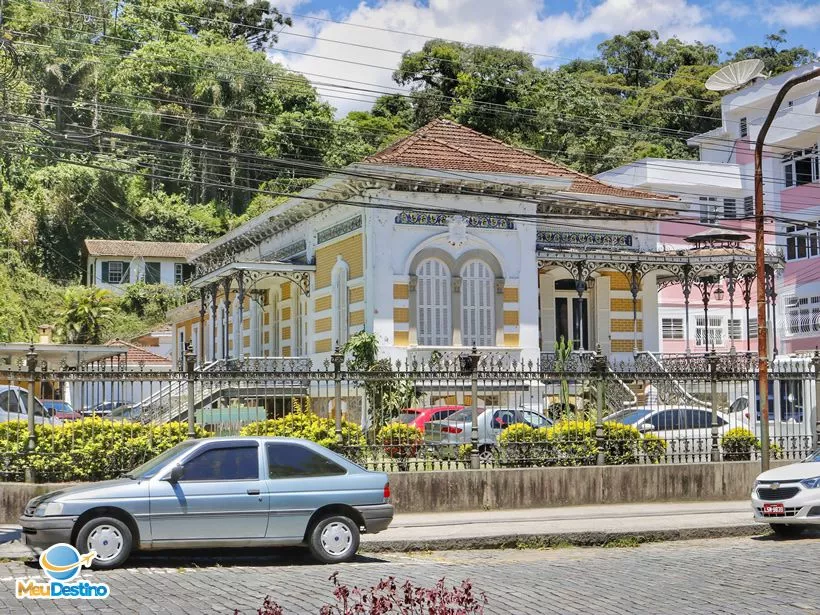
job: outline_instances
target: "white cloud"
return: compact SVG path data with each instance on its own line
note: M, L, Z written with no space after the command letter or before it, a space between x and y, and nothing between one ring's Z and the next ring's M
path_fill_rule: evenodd
M767 4L762 7L761 14L763 19L767 24L787 27L792 28L810 28L820 25L820 4L816 3L811 4L807 4L800 2L787 2Z
M324 22L294 17L295 26L282 32L278 46L271 53L272 58L308 75L316 84L333 82L371 90L388 91L397 86L391 79L392 70L399 64L400 52L419 50L426 38L399 32L413 32L436 37L484 45L492 45L533 52L538 64L560 63L562 56L575 57L578 49L597 37L606 37L636 29L656 29L662 37L677 36L683 40L722 43L732 39L728 30L711 26L700 8L686 0L605 0L596 3L578 0L575 13L550 13L542 0L430 0L425 4L411 0L382 0L376 4L360 3L340 23ZM368 108L376 94L351 91L333 91L320 84L320 90L342 115L352 109Z

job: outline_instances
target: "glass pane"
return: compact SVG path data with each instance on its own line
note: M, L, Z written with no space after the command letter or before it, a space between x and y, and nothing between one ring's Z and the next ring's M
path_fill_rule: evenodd
M247 480L258 479L258 447L238 447L211 449L206 451L184 464L183 481L232 480Z
M557 341L563 340L568 341L570 340L569 326L568 303L567 298L561 297L557 297L555 300L556 337Z
M316 452L298 444L280 443L270 443L266 445L268 460L269 478L274 479L341 475L345 474L346 470L328 458Z

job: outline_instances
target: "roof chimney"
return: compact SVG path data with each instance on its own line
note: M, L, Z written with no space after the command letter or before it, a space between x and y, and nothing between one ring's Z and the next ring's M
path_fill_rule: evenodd
M39 344L52 344L53 325L44 324L38 327L39 340Z

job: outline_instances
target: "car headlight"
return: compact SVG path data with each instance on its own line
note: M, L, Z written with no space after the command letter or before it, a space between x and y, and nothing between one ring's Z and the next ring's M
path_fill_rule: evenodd
M48 502L39 505L35 511L35 516L41 517L44 516L56 516L62 514L63 508L63 503L55 502Z
M800 483L803 487L811 489L820 488L820 476L816 477L802 480Z

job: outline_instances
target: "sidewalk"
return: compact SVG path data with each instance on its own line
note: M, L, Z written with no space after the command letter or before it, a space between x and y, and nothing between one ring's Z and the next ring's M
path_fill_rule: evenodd
M588 546L599 545L626 538L642 541L674 540L762 534L768 527L753 523L749 501L741 501L615 505L493 511L397 515L389 529L379 534L362 536L361 551L373 552L554 546L564 544ZM19 526L0 526L0 558L16 559L30 557L33 552L17 540Z

